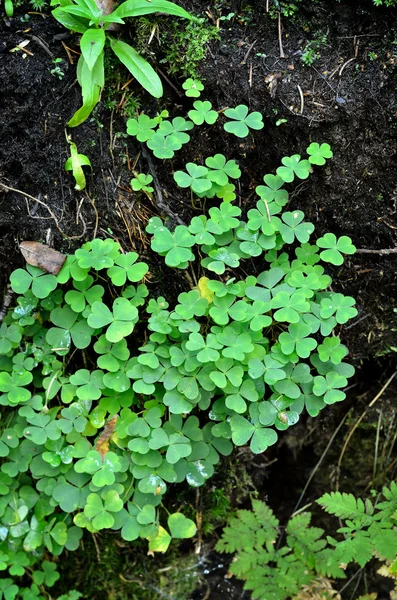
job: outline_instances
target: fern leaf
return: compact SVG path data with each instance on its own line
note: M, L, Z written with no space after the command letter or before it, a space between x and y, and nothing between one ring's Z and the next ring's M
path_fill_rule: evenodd
M231 565L229 569L231 573L242 579L246 579L248 574L249 574L251 578L251 573L254 572L257 567L259 559L261 562L261 572L263 569L262 562L263 554L264 553L260 554L252 548L244 551L240 551L237 557Z
M371 539L364 534L367 532L357 532L356 536L353 538L351 540L354 550L354 560L361 566L359 567L363 567L371 560L373 553L373 545Z
M374 549L381 559L387 559L392 560L396 558L397 554L397 531L389 529L390 530L381 530L372 537L373 545Z
M276 529L279 524L279 520L275 516L273 512L270 507L263 502L258 500L252 500L253 511L257 519L261 524L261 527L265 528L270 527Z
M365 505L361 499L357 499L351 494L336 492L331 492L324 495L316 501L318 503L329 513L344 519L351 518L361 517L366 514Z
M317 574L332 578L338 578L342 579L346 578L344 571L341 567L341 563L340 562L335 555L334 550L327 548L320 552L316 556L316 560L315 569Z
M378 509L378 513L376 515L377 520L381 520L391 518L397 509L397 487L396 482L392 481L389 488L385 486L382 491L383 495L386 499L386 501L379 502L376 507Z

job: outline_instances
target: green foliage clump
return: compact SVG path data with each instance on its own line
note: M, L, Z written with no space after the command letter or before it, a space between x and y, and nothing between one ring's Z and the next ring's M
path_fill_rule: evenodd
M102 10L98 7L94 0L51 0L51 6L56 6L52 13L55 19L68 29L81 34L80 45L81 53L77 66L77 79L82 89L82 106L73 116L68 123L69 128L77 126L86 120L99 101L102 90L105 85L105 72L104 65L105 49L110 48L119 61L129 70L132 75L145 90L157 99L163 95L162 83L158 75L151 65L130 45L112 36L110 32L114 24L125 24L125 19L160 12L185 18L191 20L191 15L182 8L168 0L159 0L149 3L144 0L127 0L123 2L110 14L104 15Z
M180 74L187 77L196 78L198 75L197 70L200 63L207 55L209 44L213 41L218 41L220 38L219 29L215 26L210 24L206 18L195 17L182 28L175 22L169 22L167 29L161 31L160 36L164 57L160 62L167 64L167 71L172 74Z
M6 316L0 330L0 404L3 413L0 434L0 551L11 576L20 574L47 551L56 556L78 547L84 528L93 534L106 529L119 532L124 541L148 540L150 552L165 552L173 539L191 538L196 532L195 522L178 510L171 515L162 501L170 485L184 483L199 488L213 475L221 457L230 455L235 446L249 445L253 453L261 453L278 440L278 433L297 423L304 409L313 417L328 405L345 399L344 388L355 369L342 361L349 353L333 330L357 314L353 299L330 290L331 279L319 261L340 265L344 255L356 251L349 237L326 234L315 243L308 243L315 229L300 210L284 211L289 197L284 184L308 178L313 165L321 165L333 155L328 144L311 143L306 159L297 154L282 159L282 165L256 188L258 199L245 218L235 203L234 183L242 174L236 161L219 154L205 158L205 166L191 163L173 175L177 184L199 197L221 198L220 204L171 232L158 216L150 219L146 230L153 235L151 245L170 268L186 269L199 253L205 276L181 293L172 307L164 297L149 297L149 289L143 281L150 268L133 252L124 252L114 239L93 239L68 256L57 277L32 266L12 272L10 285L18 298ZM153 119L144 114L128 121L128 131L155 151L182 148L194 123L178 116L169 121L164 113ZM263 127L262 117L241 104L223 128L239 138ZM131 185L143 189L151 183L142 173ZM262 257L259 270L245 273L256 257Z
M397 486L393 481L390 486L383 488L384 500L375 504L369 499L363 501L350 494L335 492L322 496L317 502L328 512L340 518L344 523L337 531L340 535L339 540L324 535L324 530L310 525L311 513L298 513L289 520L285 528L286 542L283 547L277 541L280 534L279 521L268 506L259 500L252 500L253 511L239 510L229 522L215 548L220 552L237 553L230 566L230 573L245 581L244 588L252 591L252 599L272 598L282 600L295 596L305 586L310 586L318 576L341 580L346 577L344 570L351 562L363 567L374 557L388 562L390 574L397 571Z

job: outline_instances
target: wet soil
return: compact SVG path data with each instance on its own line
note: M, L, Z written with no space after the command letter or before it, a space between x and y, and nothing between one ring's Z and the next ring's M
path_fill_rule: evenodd
M335 290L356 298L359 315L338 333L350 350L350 360L358 370L345 406L332 407L314 422L310 419L289 431L267 460L276 462L267 468L252 465L252 458L244 464L262 497L267 496L271 505L284 520L290 515L311 472L345 413L352 411L316 477L307 502L334 486L335 470L349 424L356 420L396 368L397 326L397 78L396 11L375 9L370 1L342 2L302 0L297 19L282 18L282 42L285 58L280 58L277 22L266 13L264 0L253 0L248 3L180 0L180 4L213 24L220 23L220 41L211 43L208 54L198 69L205 84L205 96L219 109L244 103L264 114L264 129L242 142L225 135L221 125L192 133L192 144L172 161L147 160L140 145L125 136L126 100L135 94L148 114L167 108L172 116L185 115L191 104L181 93L182 78L168 76L164 81L165 96L157 102L143 94L129 79L127 72L118 71L91 118L77 128L69 131L80 152L88 155L93 166L85 193L75 191L72 177L63 170L68 154L66 123L80 104L80 89L76 82L76 39L72 36L58 37L66 31L48 15L30 14L28 5L17 8L13 19L0 18L0 306L10 271L24 263L17 247L21 240L44 241L66 253L92 237L114 236L127 250L134 248L151 264L153 294L179 294L188 284L160 265L152 253L144 230L149 216L162 213L157 204L131 191L129 184L133 170L157 173L165 200L176 218L186 222L203 207L192 207L190 197L174 185L172 173L190 160L198 162L218 151L239 161L243 173L237 198L244 210L255 206L254 189L265 173L274 171L283 156L304 152L312 140L331 144L335 156L325 169L317 169L311 178L291 190L291 208L302 209L320 236L327 231L350 236L360 250L394 249L391 254L357 253L340 268L330 268ZM394 384L366 417L367 429L362 427L339 476L343 490L366 494L371 483L373 459L369 460L381 408L385 432L397 406L397 390ZM206 565L210 591L198 592L193 598L244 598L241 589L223 578L226 567L217 571L218 555ZM310 65L303 62L309 43L322 37L317 59ZM154 37L151 49L161 61L163 50ZM51 73L60 57L62 76ZM396 469L383 465L391 478ZM18 48L27 39L27 52ZM134 38L134 29L125 34ZM396 452L390 449L391 463Z

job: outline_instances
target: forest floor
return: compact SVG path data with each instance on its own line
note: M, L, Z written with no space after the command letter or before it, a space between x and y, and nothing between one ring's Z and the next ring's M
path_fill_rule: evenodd
M179 0L179 4L204 19L202 27L212 31L205 59L198 64L197 71L205 86L205 97L219 109L244 104L263 114L265 127L243 143L229 139L219 125L203 135L193 132L190 147L171 162L152 160L164 195L174 215L185 221L197 214L188 195L176 187L171 174L189 161L199 162L218 151L240 162L243 173L238 201L244 210L254 205L253 190L265 173L274 172L283 156L301 153L313 141L330 143L335 157L291 193L291 208L301 208L320 236L326 231L350 236L360 252L347 259L343 267L330 268L335 290L356 298L359 315L339 332L357 372L345 403L333 407L287 431L276 448L255 460L243 453L223 463L223 471L199 493L216 497L215 488L227 488L232 509L242 506L252 490L267 500L280 519L288 519L309 477L343 417L349 413L304 498L304 505L333 488L339 460L347 433L397 368L397 48L396 11L377 9L370 2L302 0L295 18L283 17L281 39L285 58L280 58L278 22L267 12L264 0L242 3L207 0ZM17 245L24 240L44 241L66 254L93 237L114 236L126 250L134 249L151 265L153 293L177 294L186 289L186 279L176 278L153 256L145 227L150 216L161 214L157 205L129 188L133 170L149 172L151 167L136 140L126 135L126 121L136 107L150 115L168 109L172 117L183 114L192 106L181 87L186 75L186 52L192 40L180 33L177 42L172 17L143 20L127 34L161 68L165 93L158 102L142 92L125 71L108 66L109 85L92 117L74 130L68 130L81 153L88 154L93 167L85 192L78 192L64 166L69 153L65 125L80 104L80 89L76 82L76 54L65 49L79 47L73 35L60 39L65 30L48 14L29 13L30 5L21 5L12 19L0 18L0 306L11 270L24 264ZM85 549L67 557L62 568L69 587L82 590L88 600L166 598L205 600L248 598L239 584L224 578L228 564L211 550L220 531L221 518L204 538L201 554L191 557L189 544L179 550L185 561L183 570L175 569L178 554L159 558L154 570L112 536L99 536L99 550L87 539ZM396 475L396 449L392 447L396 430L397 384L396 377L367 413L349 445L338 474L341 490L364 496ZM367 589L388 598L389 584L370 572L366 581ZM387 456L374 473L374 454L378 430L380 437L378 456ZM145 45L154 22L156 29L150 46ZM27 39L26 53L17 47Z

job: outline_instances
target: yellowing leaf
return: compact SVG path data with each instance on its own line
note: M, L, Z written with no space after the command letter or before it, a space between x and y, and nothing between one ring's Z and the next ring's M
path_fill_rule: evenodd
M160 525L157 536L149 540L149 553L154 552L162 552L162 553L166 552L168 548L172 538L164 528Z
M207 299L208 303L212 303L213 302L214 294L208 287L208 283L209 279L208 277L201 277L198 282L197 288L196 288L199 292L201 297Z

